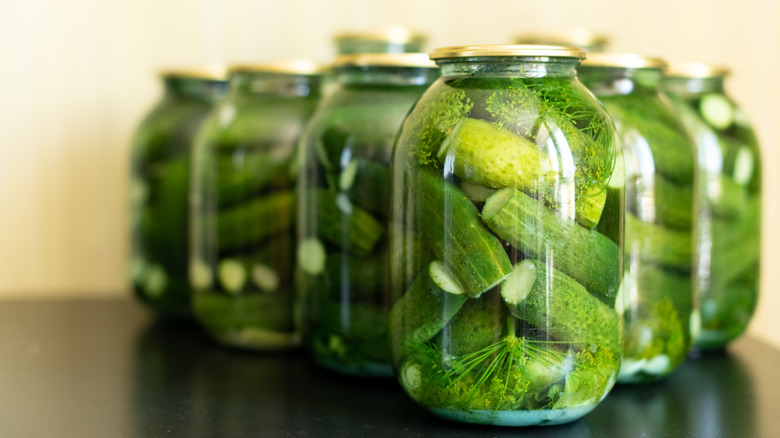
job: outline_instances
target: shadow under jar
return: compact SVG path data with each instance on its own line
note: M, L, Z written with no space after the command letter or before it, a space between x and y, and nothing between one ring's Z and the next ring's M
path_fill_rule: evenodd
M698 150L697 164L700 177L698 191L699 207L696 213L698 221L698 286L701 326L694 345L701 349L721 349L745 332L757 305L760 285L761 223L762 194L761 181L762 166L759 145L751 124L740 108L729 98L724 89L724 82L729 70L696 63L671 65L667 71L663 86L693 138Z
M197 319L209 334L220 343L249 349L270 350L291 348L300 344L300 335L293 322L293 276L295 237L296 143L304 124L318 103L321 78L319 67L305 59L253 65L237 66L230 69L228 97L212 112L199 135L194 156L192 204L193 239L190 265L194 310Z
M519 45L446 47L431 53L441 69L441 77L429 88L404 121L393 155L390 237L392 307L389 320L394 364L401 386L419 404L441 417L463 422L513 426L558 424L576 420L594 408L615 384L620 364L620 320L614 306L621 279L621 209L605 209L608 185L620 153L611 121L594 96L577 80L575 72L584 52L574 47Z
M624 320L623 360L618 383L642 383L661 379L676 369L686 358L692 343L692 331L698 329L698 313L696 305L695 237L696 227L696 171L694 146L670 104L659 89L665 63L660 59L631 54L591 53L579 69L580 78L604 104L616 126L624 154L624 171L610 183L607 203L618 209L617 190L625 186L624 268L625 279L616 305Z
M390 159L394 141L403 119L428 86L438 77L438 67L424 54L383 54L341 55L334 64L336 84L334 90L320 105L310 121L300 143L302 162L299 184L299 210L298 285L302 314L304 343L317 363L339 372L356 375L392 376L387 316L389 308L389 285L387 231L390 185Z
M158 315L164 317L190 317L191 303L187 272L189 243L188 201L190 180L190 159L195 136L202 122L217 100L225 94L226 86L224 68L203 68L199 69L166 70L160 73L164 88L164 95L144 119L136 131L132 145L130 194L131 202L131 242L130 275L135 295Z

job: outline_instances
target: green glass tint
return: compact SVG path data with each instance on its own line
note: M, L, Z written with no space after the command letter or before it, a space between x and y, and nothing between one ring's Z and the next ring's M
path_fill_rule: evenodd
M190 270L194 291L194 306L196 317L212 337L222 343L239 347L268 350L290 348L299 344L300 337L293 320L293 283L296 159L295 144L304 124L318 102L320 77L265 65L231 70L229 95L211 114L199 136L194 156L193 201L192 215L194 228Z
M224 94L226 83L214 77L189 76L185 73L163 74L164 96L145 118L136 131L132 149L132 165L130 186L132 247L130 271L133 288L137 296L160 316L178 317L190 315L190 293L187 273L189 238L188 202L191 147L198 128L216 100Z
M701 349L720 349L745 332L758 302L761 243L761 209L762 201L760 149L754 132L745 115L725 93L723 85L726 72L694 65L671 71L664 81L664 87L687 128L691 133L698 149L698 167L700 175L698 194L700 201L697 217L699 224L697 239L698 245L699 296L701 316L701 328L695 343Z

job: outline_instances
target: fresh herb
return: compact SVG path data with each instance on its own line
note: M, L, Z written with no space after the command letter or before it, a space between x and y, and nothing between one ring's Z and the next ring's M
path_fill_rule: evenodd
M464 90L446 87L441 93L428 97L424 96L412 112L420 110L420 114L413 115L408 118L421 121L412 128L410 138L415 138L417 142L417 148L412 150L412 154L415 155L420 165L438 167L437 153L442 142L459 121L468 115L474 105L466 95Z
M424 405L443 408L469 410L521 410L554 409L590 405L600 400L612 384L619 359L613 346L601 346L591 349L576 351L570 347L563 349L570 342L533 340L509 335L475 352L442 361L442 351L433 343L419 344L417 350L402 371L402 380L410 392Z
M684 327L680 315L671 299L667 297L658 297L646 306L639 306L639 312L626 326L624 345L624 356L633 360L652 359L661 355L669 357L669 363L673 366L682 362L687 354L687 342ZM650 333L650 338L646 335Z

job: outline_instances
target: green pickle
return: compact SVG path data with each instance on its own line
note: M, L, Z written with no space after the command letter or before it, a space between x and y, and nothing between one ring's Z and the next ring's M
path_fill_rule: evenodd
M390 275L388 271L391 255L387 245L390 184L389 165L393 143L404 117L429 84L438 77L438 68L423 53L396 54L367 53L338 56L334 65L336 83L310 120L299 144L301 157L299 185L298 226L298 288L304 344L318 364L344 374L368 376L392 376L390 339L388 329ZM451 295L437 288L435 281L421 275L415 282L416 296L408 300L410 306L424 305L434 306L447 302L442 296ZM416 328L415 337L432 337L441 327ZM428 254L415 260L414 264L436 266L440 265ZM435 273L445 268L431 268Z
M164 317L191 317L191 294L188 282L189 219L187 214L190 183L190 157L195 136L201 124L214 104L226 91L225 75L222 69L211 68L195 70L168 70L161 73L164 86L164 96L142 121L135 134L132 150L132 177L130 185L131 211L131 255L130 270L132 286L137 297L158 315Z
M192 208L193 238L189 270L193 291L193 302L196 319L213 339L224 345L254 350L282 350L300 346L301 336L294 319L294 268L296 253L295 224L297 199L295 195L296 173L296 141L319 99L322 75L318 66L306 60L290 60L261 64L230 67L230 93L211 113L199 134L193 158L193 204Z
M406 392L421 406L442 417L462 422L512 426L560 424L576 420L594 408L616 383L621 361L621 320L615 307L622 280L622 208L623 188L610 186L617 178L622 157L611 120L593 95L576 79L575 70L584 52L571 47L517 46L473 46L438 49L432 53L443 74L425 93L404 120L393 154L389 243L391 274L390 338L397 377Z
M723 349L732 341L744 333L754 313L758 300L761 245L761 163L760 150L755 133L746 117L725 92L724 81L729 73L727 69L696 63L671 65L663 82L663 87L693 138L698 149L698 169L700 176L697 194L700 201L695 215L699 225L696 239L698 243L698 293L700 308L700 326L695 348L711 350Z
M624 238L625 254L625 276L617 306L622 313L624 326L623 361L618 379L619 383L640 383L658 380L674 371L685 359L691 346L697 311L695 303L695 237L696 175L694 147L670 105L658 91L665 63L659 59L627 54L593 53L580 67L580 78L596 95L608 110L615 123L624 150L625 218Z

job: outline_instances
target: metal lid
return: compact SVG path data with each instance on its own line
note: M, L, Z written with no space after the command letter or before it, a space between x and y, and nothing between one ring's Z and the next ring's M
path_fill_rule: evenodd
M637 54L625 53L590 52L582 63L581 67L601 67L631 69L662 69L667 66L666 62L659 58L646 56Z
M516 45L486 45L454 46L435 49L430 55L430 59L455 58L488 57L542 57L565 58L574 58L581 59L585 58L585 53L581 48L570 46L537 45L523 44Z
M228 70L230 73L235 72L246 72L269 73L273 73L295 75L316 75L321 74L325 71L320 64L308 59L288 59L252 64L239 64L229 66Z
M583 28L573 28L568 30L556 31L542 31L520 35L514 40L521 44L543 44L566 45L573 45L579 47L583 47L602 46L608 44L609 40L608 36Z
M158 76L165 78L198 79L219 81L227 79L227 70L224 66L218 65L205 65L207 66L187 67L177 67L165 68L158 71Z
M666 69L664 74L668 77L691 78L711 78L724 77L730 74L730 70L728 68L721 66L716 66L698 62L687 62L685 63L676 63L670 64Z
M378 53L374 54L359 54L339 55L331 66L336 67L353 66L402 67L435 68L438 66L424 53L405 53L397 54Z
M361 40L402 44L412 42L423 42L426 38L424 34L413 32L406 28L401 26L390 26L361 31L350 31L339 33L334 36L334 40L337 42L345 40Z

